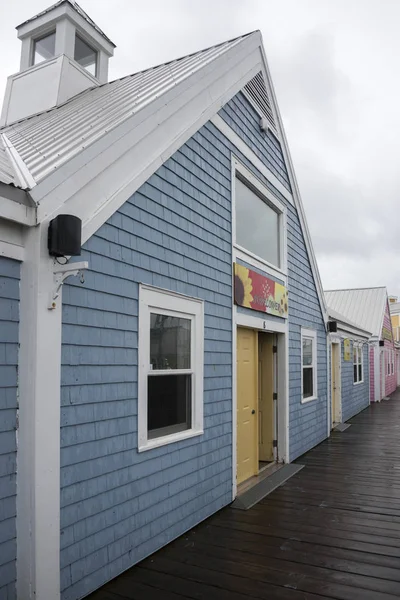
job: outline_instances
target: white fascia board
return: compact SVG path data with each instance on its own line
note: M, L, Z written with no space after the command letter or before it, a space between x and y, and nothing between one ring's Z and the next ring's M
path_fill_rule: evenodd
M297 209L298 214L313 275L316 287L323 318L326 324L328 320L327 308L324 295L322 284L307 222L303 205L287 140L279 110L275 92L273 85L264 49L261 42L261 51L263 62L263 73L266 86L272 100L271 105L278 131L284 157L293 194L294 203Z
M36 223L36 209L33 207L25 205L5 197L0 194L0 218L22 224L28 226L34 226Z
M361 329L355 328L345 323L339 322L338 323L338 332L342 332L346 334L350 334L355 335L362 339L369 340L371 335L370 333L365 331Z
M65 209L81 218L84 224L83 237L84 242L178 149L261 69L260 34L253 34L229 51L207 65L144 109L111 131L37 184L30 194L38 205L38 217L39 223Z
M0 220L0 256L8 257L9 258L20 261L24 260L24 238L25 228L21 225L17 223L1 219Z
M24 247L1 240L0 241L0 256L5 257L22 262L25 257Z
M294 203L292 194L288 191L274 174L264 164L251 149L239 136L236 132L232 130L230 126L226 123L222 117L217 114L210 120L214 125L253 165L283 196L286 200L292 204Z

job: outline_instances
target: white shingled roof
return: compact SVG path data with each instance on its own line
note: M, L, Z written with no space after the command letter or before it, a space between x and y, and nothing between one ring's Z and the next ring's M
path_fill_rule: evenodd
M0 133L5 133L36 184L60 166L79 153L85 148L119 125L209 63L227 52L252 34L248 34L193 54L87 90L63 104L50 110L1 128ZM8 172L8 165L4 165L0 170L0 182L9 183L13 175Z
M325 291L325 297L328 308L338 312L361 328L372 333L373 336L380 337L387 300L387 292L385 287L350 289Z

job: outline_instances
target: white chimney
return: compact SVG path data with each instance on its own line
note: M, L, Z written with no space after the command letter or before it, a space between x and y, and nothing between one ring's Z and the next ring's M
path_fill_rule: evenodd
M61 0L46 10L18 26L18 38L22 41L20 72L8 77L0 124L3 126L59 105L86 89L108 81L108 62L114 51L115 46L74 0Z

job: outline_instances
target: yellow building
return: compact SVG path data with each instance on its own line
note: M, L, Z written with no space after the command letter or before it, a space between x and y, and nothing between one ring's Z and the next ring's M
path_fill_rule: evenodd
M393 330L394 342L400 342L400 303L397 296L389 296L389 305L390 311Z

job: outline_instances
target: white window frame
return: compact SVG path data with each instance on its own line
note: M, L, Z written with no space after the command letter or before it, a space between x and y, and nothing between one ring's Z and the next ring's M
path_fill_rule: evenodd
M387 376L390 376L391 372L391 364L390 366L391 361L391 357L390 353L391 353L390 349L388 350L387 351L387 355L386 353L387 359Z
M199 299L187 297L173 292L141 284L139 288L139 330L138 353L138 451L140 452L203 434L203 412L204 348L204 302ZM190 319L192 323L191 338L192 403L191 410L192 427L186 430L173 433L156 438L148 438L147 396L148 376L151 370L155 377L158 372L153 371L150 364L150 316L152 312ZM186 373L189 371L177 369L174 374ZM160 371L159 373L165 375L165 371Z
M361 344L356 344L358 343L353 342L353 385L358 385L364 383L364 373L363 352L363 348ZM354 379L354 366L357 366L357 379L355 382ZM361 365L361 374L362 376L360 380L358 378L358 366ZM354 350L356 353L356 362L354 362Z
M45 38L53 34L55 35L55 44L57 44L57 35L56 28L52 27L52 28L47 30L45 29L41 32L31 39L30 43L29 52L29 67L37 66L46 60L50 60L55 59L56 53L49 59L44 59L39 63L34 63L36 43Z
M287 209L262 183L254 174L234 157L233 162L232 193L232 239L236 257L240 258L249 264L264 271L266 267L270 272L279 277L283 275L287 277ZM257 190L262 197L269 206L278 213L279 241L279 247L280 265L278 266L273 264L236 243L236 179L238 175L244 184Z
M317 334L316 330L305 328L301 328L301 403L304 404L318 399L318 391L317 387L318 379L317 367L318 363L317 358ZM313 380L313 396L307 398L303 398L303 339L312 339L312 358Z
M99 74L99 62L100 52L98 48L94 46L92 42L85 39L84 35L82 35L80 31L76 30L74 38L74 61L86 72L93 77L98 78ZM95 68L95 73L94 75L84 67L77 62L75 58L75 52L76 38L78 38L84 43L92 50L96 53Z
M395 359L394 361L395 355L393 348L391 351L391 375L395 374L394 373L394 365Z

